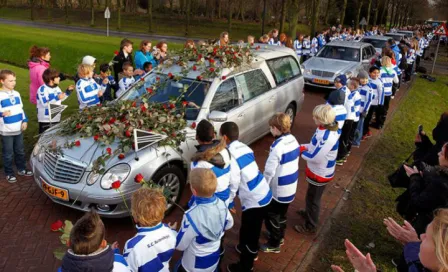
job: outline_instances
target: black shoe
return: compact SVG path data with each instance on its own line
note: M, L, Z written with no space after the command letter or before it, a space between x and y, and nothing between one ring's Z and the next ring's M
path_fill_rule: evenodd
M227 271L230 272L247 272L240 263L233 263L235 264L231 264L227 266ZM249 270L249 271L253 271L253 268Z

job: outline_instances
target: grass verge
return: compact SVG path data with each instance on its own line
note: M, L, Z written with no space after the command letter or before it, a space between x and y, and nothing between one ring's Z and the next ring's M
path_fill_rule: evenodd
M383 271L393 271L391 259L399 256L403 247L389 235L383 224L383 219L390 216L402 223L401 217L395 211L395 198L404 190L391 188L386 177L390 173L395 170L402 160L408 156L414 148L413 141L419 124L423 125L429 135L439 119L442 112L448 109L448 76L438 76L435 84L420 78L415 80L414 84L396 112L393 118L386 128L383 134L374 145L363 163L362 169L358 174L349 199L345 202L339 214L332 222L331 228L324 238L309 270L318 271L331 271L330 264L341 264L346 271L352 270L349 262L346 257L343 241L348 238L364 253L370 252L377 267ZM370 243L374 243L374 248L367 248Z

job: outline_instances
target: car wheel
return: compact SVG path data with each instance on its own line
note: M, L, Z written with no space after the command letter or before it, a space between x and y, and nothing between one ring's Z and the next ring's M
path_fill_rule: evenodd
M285 114L289 116L291 120L291 129L294 125L294 124L296 113L296 109L295 104L294 106L291 102L291 105L290 103L285 111Z
M167 165L156 172L152 179L156 183L164 188L164 193L167 199L167 207L166 214L170 213L174 209L175 205L179 201L185 185L186 179L182 170L178 167L174 165Z

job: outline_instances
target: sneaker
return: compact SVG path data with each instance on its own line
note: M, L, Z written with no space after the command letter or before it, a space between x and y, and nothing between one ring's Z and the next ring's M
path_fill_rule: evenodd
M365 136L367 137L367 138L372 136L372 132L370 131L369 130Z
M236 246L235 244L235 249L238 254L241 254L242 250L239 248L239 244L237 244ZM257 261L258 259L258 254L254 259L254 261Z
M391 99L394 99L394 96L391 96Z
M368 137L366 135L362 136L361 142L362 141L368 140L367 139Z
M33 176L33 172L29 170L22 170L18 172L18 175L23 176Z
M350 156L351 152L352 151L348 151L346 156L348 156L346 157Z
M267 253L280 253L280 246L278 247L273 247L267 243L263 245L261 245L260 250L261 251Z
M227 266L227 271L230 272L246 272L240 263L233 263L235 264L231 264ZM252 269L249 270L252 271L253 271L253 267Z
M268 241L270 238L270 232L268 231L267 231L263 232L264 239L265 237ZM283 237L280 241L280 246L284 245L284 241L285 241Z
M9 176L6 176L7 181L10 183L15 183L17 181L16 177L12 175L7 175Z
M336 164L340 166L341 166L348 160L345 158L341 158L343 159L336 160Z

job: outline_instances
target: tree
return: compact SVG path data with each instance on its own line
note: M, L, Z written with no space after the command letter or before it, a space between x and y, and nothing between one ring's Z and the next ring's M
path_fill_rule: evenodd
M325 13L324 24L327 25L328 25L329 10L330 10L332 2L332 0L327 0L327 7ZM311 34L314 35L314 33Z
M343 5L341 12L340 20L340 24L344 24L345 16L347 5L347 0L344 0Z
M378 24L377 19L378 21L378 14L380 6L380 0L377 0L376 5L376 7L374 9L375 13L373 21L373 25L377 25Z
M121 8L122 10L121 1L123 0L117 0L117 29L120 30L121 28Z
M363 4L363 0L359 0L358 5L358 9L356 14L356 18L355 21L356 19L355 26L357 28L359 28L360 17L361 11Z
M30 17L31 21L34 21L35 13L35 0L30 0L30 4L31 8L30 13Z
M231 30L232 16L232 0L228 0L228 28L227 30L230 34Z
M314 35L319 18L319 14L320 0L312 0L312 12L311 29L311 36Z
M391 0L385 0L385 5L383 7L382 13L381 15L379 24L382 25L384 23L388 24L387 23L387 11ZM386 23L385 21L386 19Z
M94 0L90 0L91 16L91 21L90 25L93 27L95 24L95 13L94 4Z
M66 24L69 24L70 23L69 18L69 5L68 0L65 0L64 3L65 19Z
M153 32L153 23L152 12L153 0L147 0L147 4L148 4L147 8L148 24L148 32L151 33Z
M263 4L262 21L262 28L261 35L264 35L265 33L265 28L266 18L267 0L263 0Z
M185 36L188 36L190 31L190 21L191 5L191 0L186 0L186 25Z
M280 20L280 30L279 28L280 33L283 33L284 29L285 22L285 18L286 16L285 15L287 6L285 5L287 5L287 1L286 0L282 0L282 4Z
M372 0L368 0L367 16L366 22L367 20L367 24L366 28L368 29L370 22L370 18L371 8Z

